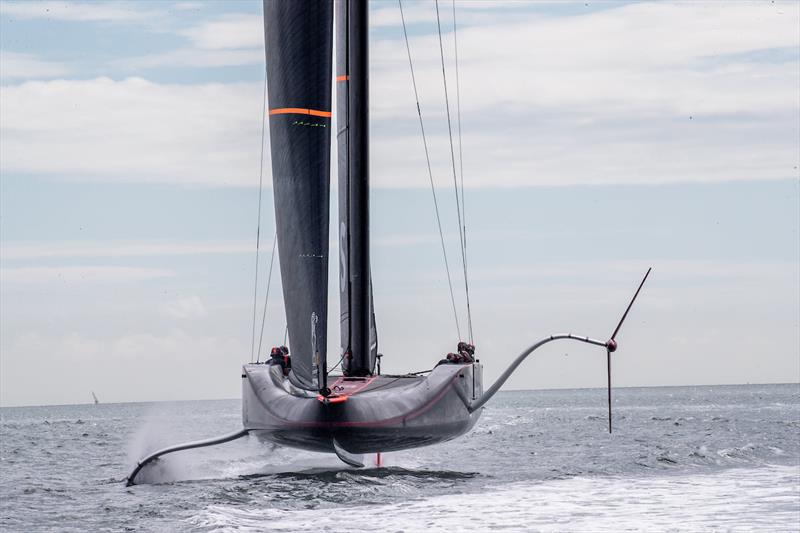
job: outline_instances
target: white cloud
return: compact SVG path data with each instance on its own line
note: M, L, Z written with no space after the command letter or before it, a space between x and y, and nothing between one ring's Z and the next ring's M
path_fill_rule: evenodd
M648 127L638 122L627 127L601 124L585 129L573 120L565 119L560 125L548 120L539 122L540 132L531 118L531 131L525 132L518 123L505 130L468 129L464 136L464 178L466 186L520 187L531 186L557 186L581 184L627 184L775 179L797 176L798 155L795 149L797 137L787 116L767 118L776 122L775 126L743 124L733 129L728 121L656 121ZM418 136L375 137L372 146L373 168L380 168L375 179L378 185L401 187L429 185L421 141ZM442 187L452 186L449 153L446 135L429 136L435 182ZM654 131L655 124L663 124L663 129Z
M485 0L471 0L456 3L456 15L459 28L463 28L467 25L483 25L517 21L522 16L530 16L532 7L547 8L548 2L539 2L533 3L528 0ZM415 24L426 24L436 27L435 4L426 0L418 1L403 0L403 17L407 26L413 30ZM369 24L373 28L396 27L400 30L402 23L398 2L382 2L371 5ZM440 3L440 13L442 28L445 31L452 27L452 3ZM553 6L560 2L551 2Z
M179 32L184 36L190 39L197 48L216 50L214 49L227 49L258 48L262 53L263 60L264 34L263 18L259 15L253 15L231 14Z
M719 383L780 382L796 380L800 370L798 326L799 263L740 263L725 261L676 261L658 260L619 337L621 347L615 357L615 383L619 386ZM492 271L472 271L471 299L476 340L485 368L485 383L490 383L526 346L552 333L569 332L601 338L611 333L648 264L641 261L581 262L511 267ZM455 329L445 286L435 292L421 293L404 288L376 294L376 314L385 326L380 331L385 372L400 372L425 365L425 356L392 357L393 349L407 345L408 331L414 331L414 346L426 347L427 354L450 351ZM602 386L604 377L604 352L577 344L559 343L544 349L524 364L508 384L508 388L592 387Z
M263 63L265 58L263 20L261 16L237 14L231 14L177 31L178 35L188 40L191 46L122 59L114 62L115 66L124 69L142 69L167 66L212 68L230 66L237 66Z
M24 80L61 77L71 73L72 69L68 66L62 63L47 61L41 59L35 55L11 52L4 50L0 50L0 83L5 83L12 80Z
M196 296L181 298L171 302L165 303L162 307L162 312L167 316L171 318L180 320L189 319L203 318L207 316L208 312L202 300Z
M174 9L179 10L198 10L203 9L203 2L179 2L173 5Z
M91 400L90 391L94 391L103 402L139 401L143 399L178 400L195 398L199 390L204 397L229 398L237 396L240 386L239 371L242 357L226 358L226 354L245 354L245 346L235 339L176 329L158 334L134 332L114 337L76 332L55 336L29 331L16 336L4 346L0 393L0 405L75 403ZM47 371L41 371L45 363Z
M256 64L265 62L263 20L261 16L231 14L178 31L178 35L187 39L192 46L168 51L123 59L114 63L120 68L137 69L168 66L213 68L218 67Z
M159 16L160 11L148 9L141 9L142 3L110 1L94 2L48 1L24 1L26 2L4 1L0 6L0 14L23 19L42 19L89 22L137 22L151 20Z
M264 61L264 49L221 49L209 50L194 48L185 48L172 51L122 59L115 62L116 67L127 69L141 69L170 66L177 67L193 67L210 68L256 64Z
M55 283L69 285L89 283L119 283L134 282L173 276L173 272L169 270L152 268L112 266L60 266L56 267L24 267L4 268L0 269L0 278L4 285L13 284L48 284Z
M465 25L459 32L465 179L467 186L511 186L773 179L797 176L800 64L784 52L800 47L796 26L799 4L738 4L647 3L622 6L581 15L545 17L533 11L514 10L515 20L507 21L503 10L470 5L464 18L479 14L485 23ZM262 86L258 84L165 85L134 78L118 81L101 78L93 80L28 83L4 87L0 105L3 172L44 173L67 178L246 186L255 184L258 170ZM388 40L383 31L371 50L372 169L374 186L428 186L402 34ZM194 47L124 60L131 68L172 65L209 66L236 65L263 61L260 17L233 15L182 31ZM412 48L437 184L448 185L450 164L437 36L412 36ZM412 20L436 19L431 5L410 5ZM391 25L390 8L378 9L381 24ZM446 54L452 54L452 34L446 34ZM452 67L449 72L450 89L455 87Z
M714 4L633 4L580 16L519 16L515 23L472 25L459 31L462 117L463 122L466 184L506 186L661 182L780 178L797 175L799 133L795 117L800 113L800 62L786 60L785 50L796 50L800 44L797 31L798 5ZM399 186L412 182L423 187L427 179L402 37L374 42L372 79L373 154L382 182ZM411 46L437 182L444 184L450 163L437 35L411 36ZM445 35L451 112L455 102L452 62L452 34ZM759 61L747 57L750 51L761 53ZM769 49L782 49L771 62Z
M120 81L102 78L82 81L27 82L21 85L4 87L0 102L1 172L35 172L70 178L242 186L257 183L262 109L260 84L159 85L136 77Z
M31 242L6 240L0 244L0 257L4 261L33 260L49 258L82 258L86 257L97 258L122 257L161 257L198 255L255 254L255 241L233 241L227 242L209 241L187 242L142 241L136 242L70 241L39 241ZM398 234L375 238L371 243L375 246L395 247L439 243L439 236L434 234L403 235ZM444 239L456 242L458 234L447 234ZM271 237L261 244L269 252ZM330 246L338 246L338 238L333 238Z
M59 257L127 257L197 255L254 253L254 242L237 241L233 242L218 242L214 241L186 242L145 241L137 242L111 242L93 241L85 242L54 241L18 242L5 240L0 246L0 256L4 260L37 259Z
M89 401L91 389L105 402L236 397L239 390L239 365L249 359L251 292L244 290L226 302L212 292L186 292L184 297L168 296L159 301L160 290L142 296L138 286L115 287L81 291L81 298L44 291L3 298L0 404L45 404ZM728 261L659 261L623 329L615 362L615 382L618 386L785 381L795 378L800 370L798 328L798 263L740 263ZM473 316L479 351L484 362L486 384L495 378L524 347L544 336L564 331L601 338L613 329L647 264L640 261L563 262L478 272L472 291ZM446 289L431 291L430 286L389 288L377 283L376 301L385 373L427 369L441 354L453 349L454 330ZM542 350L519 369L507 388L533 388L602 386L605 375L603 350L563 342ZM269 312L265 345L282 337L284 323L277 296ZM330 352L335 353L338 316L330 316ZM414 350L408 350L409 331L414 331ZM29 316L19 321L25 305Z
M458 36L463 110L492 110L496 115L523 114L542 107L575 112L627 117L634 114L715 113L786 110L786 105L797 107L796 83L798 67L721 59L719 64L706 59L773 48L797 48L800 42L796 29L798 5L783 6L789 11L782 15L768 5L674 4L659 3L630 5L580 16L545 17L528 14L513 24L488 24L461 29ZM373 47L375 71L373 91L406 111L410 81L402 35L395 39L378 41ZM437 35L411 37L412 54L424 104L439 107L444 104ZM445 36L445 53L452 62L452 31ZM387 103L380 110L397 114Z

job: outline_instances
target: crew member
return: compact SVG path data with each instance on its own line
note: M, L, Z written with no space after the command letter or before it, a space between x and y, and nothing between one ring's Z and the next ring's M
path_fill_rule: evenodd
M462 363L473 363L475 359L474 358L474 353L475 349L474 345L467 343L462 341L458 343L457 349Z
M289 354L289 349L285 346L281 345L280 349L284 357L285 367L285 373L289 373L288 372L291 368L291 358Z
M291 367L291 363L288 350L284 345L279 347L272 347L270 354L270 359L269 364L281 366L284 375L288 374Z

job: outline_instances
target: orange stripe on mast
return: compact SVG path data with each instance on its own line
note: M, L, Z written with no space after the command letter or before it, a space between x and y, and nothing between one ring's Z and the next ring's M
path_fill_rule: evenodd
M337 82L342 81L348 81L349 79L349 75L345 74L344 75L340 75L336 77L336 80Z
M331 117L332 113L329 111L325 111L312 109L302 108L278 108L269 110L269 115L292 114L299 114L316 116L323 117Z

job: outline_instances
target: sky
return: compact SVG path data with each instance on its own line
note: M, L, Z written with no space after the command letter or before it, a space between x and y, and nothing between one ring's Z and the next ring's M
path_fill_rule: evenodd
M468 269L474 336L487 387L522 350L543 336L563 332L608 337L647 267L654 270L620 335L613 366L615 386L641 386L800 382L800 5L796 2L487 2L458 0L456 10ZM261 5L258 1L39 2L1 0L0 5L0 406L89 403L93 390L103 402L178 400L240 397L240 365L250 361L265 62ZM458 335L450 301L397 2L370 2L371 224L375 305L384 373L424 370L454 348ZM403 2L461 327L466 332L465 302L435 6L431 1ZM528 360L505 386L510 389L604 387L604 351L578 344L552 343ZM274 227L269 152L265 151L257 314L264 302ZM283 341L285 320L278 268L271 277L262 351ZM456 120L453 6L446 0L440 4L452 119ZM337 261L331 261L329 360L337 356L338 340ZM337 257L335 234L331 234L331 257Z

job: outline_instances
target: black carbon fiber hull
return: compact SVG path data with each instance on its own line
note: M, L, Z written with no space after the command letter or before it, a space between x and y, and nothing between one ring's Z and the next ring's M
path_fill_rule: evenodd
M458 437L471 429L480 415L480 410L470 413L467 407L472 399L482 395L482 367L478 363L462 365L440 365L427 376L379 376L360 380L347 379L340 394L327 399L292 389L278 366L258 365L245 365L243 375L243 427L262 439L282 445L316 451L335 453L334 442L347 451L355 454L395 451L439 443Z

